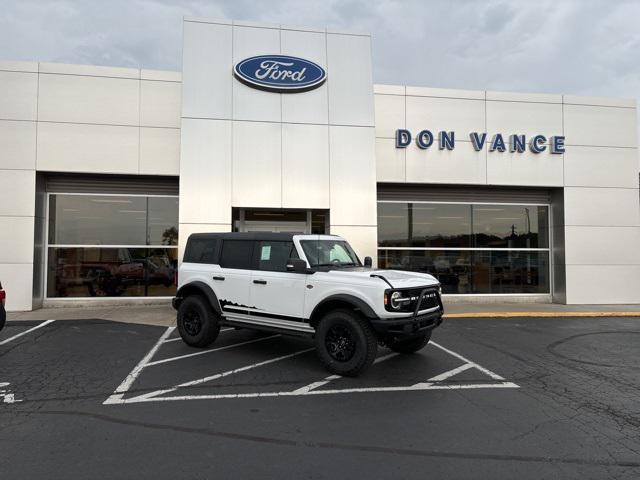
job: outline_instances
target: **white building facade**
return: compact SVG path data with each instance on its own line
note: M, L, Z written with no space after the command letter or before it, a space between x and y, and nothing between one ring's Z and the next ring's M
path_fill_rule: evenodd
M0 62L0 280L8 293L8 310L27 310L58 303L170 297L175 290L175 273L187 237L191 232L267 230L330 233L346 236L361 257L371 255L380 267L425 271L438 276L449 298L603 304L640 303L640 203L635 100L373 85L370 35L251 23L185 18L182 72L24 62ZM254 56L286 56L316 67L326 76L301 93L260 87L233 73L235 66Z

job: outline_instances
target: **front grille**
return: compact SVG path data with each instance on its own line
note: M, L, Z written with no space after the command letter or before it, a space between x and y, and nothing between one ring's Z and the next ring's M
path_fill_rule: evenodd
M426 292L422 300L419 310L423 310L433 308L439 306L439 302L438 295L437 291L433 290L432 292L431 290Z
M439 295L436 288L429 288L423 297L419 310L420 311L440 306ZM418 301L420 294L424 289L422 288L416 288L418 289L403 290L403 296L408 296L413 300L409 303L404 305L401 311L406 312L415 312L416 302Z

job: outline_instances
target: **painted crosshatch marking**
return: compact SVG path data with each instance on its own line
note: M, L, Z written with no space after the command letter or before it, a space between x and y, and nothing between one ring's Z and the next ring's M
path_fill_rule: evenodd
M190 394L189 389L202 386L206 383L295 358L313 351L313 348L303 348L288 353L278 354L266 359L202 377L144 393L126 396L145 369L170 362L174 362L202 355L215 353L276 339L281 335L266 336L178 356L153 360L164 345L180 340L177 338L170 338L176 327L168 327L156 343L126 377L104 404L111 405L192 400L207 400L270 397L295 397L313 395L327 395L441 390L494 389L504 389L519 388L516 384L463 356L433 341L428 345L462 363L457 366L426 378L420 378L420 372L416 374L415 382L408 385L394 386L372 386L364 387L350 386L326 388L329 383L345 378L337 375L330 375L300 386L292 390L274 391L237 392L216 394ZM454 377L468 370L474 370L485 376L487 380L459 381ZM377 358L374 362L375 366L402 355L393 352ZM234 331L231 327L220 332Z

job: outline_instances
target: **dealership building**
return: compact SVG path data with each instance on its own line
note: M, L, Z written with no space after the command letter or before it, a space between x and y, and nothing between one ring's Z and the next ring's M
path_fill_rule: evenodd
M338 234L347 238L361 258L371 256L378 267L428 272L438 277L449 300L554 302L572 304L640 303L640 208L636 102L630 99L439 89L416 86L373 84L371 42L369 34L185 17L182 72L30 62L0 61L0 280L8 293L7 308L16 311L77 302L136 301L169 297L175 293L176 272L186 240L191 233L259 230Z

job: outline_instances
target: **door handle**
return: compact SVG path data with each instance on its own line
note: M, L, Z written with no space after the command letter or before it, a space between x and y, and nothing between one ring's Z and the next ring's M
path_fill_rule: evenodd
M267 281L265 280L253 280L253 283L256 284L266 285L267 283Z
M213 276L213 280L222 281L226 280L225 279L225 277L219 276Z

